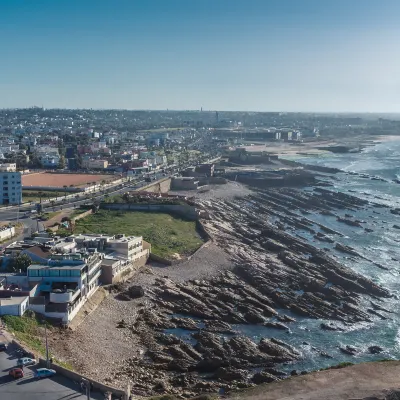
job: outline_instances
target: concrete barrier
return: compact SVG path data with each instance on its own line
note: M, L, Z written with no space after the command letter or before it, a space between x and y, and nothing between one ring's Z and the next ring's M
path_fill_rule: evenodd
M50 368L55 370L58 374L62 375L68 379L80 383L84 379L91 383L94 390L104 393L112 393L113 396L119 397L124 400L128 400L128 397L125 391L106 385L73 371L72 371L53 363L50 363ZM42 359L39 359L39 367L46 367L46 360Z

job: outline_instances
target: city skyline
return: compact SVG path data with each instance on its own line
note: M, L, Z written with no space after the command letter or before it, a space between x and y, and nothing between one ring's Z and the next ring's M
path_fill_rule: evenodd
M300 4L294 0L278 1L248 0L192 1L172 0L167 3L159 0L133 1L119 0L118 7L111 1L39 1L31 4L21 1L0 0L0 33L4 39L2 59L0 66L0 108L30 107L34 105L55 108L184 110L258 111L315 112L360 112L395 113L400 110L400 87L398 45L395 41L400 29L397 25L400 4L393 0L380 1L373 0L346 2L342 0L331 3L306 0Z

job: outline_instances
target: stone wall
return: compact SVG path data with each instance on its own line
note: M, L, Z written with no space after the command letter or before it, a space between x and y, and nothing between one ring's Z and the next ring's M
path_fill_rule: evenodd
M76 222L76 221L85 217L93 213L92 209L88 210L87 211L80 214L71 219L71 221Z
M167 193L170 191L171 185L171 178L164 178L164 179L157 181L153 183L149 183L149 185L140 188L135 191L142 191L159 193L161 190L161 193Z

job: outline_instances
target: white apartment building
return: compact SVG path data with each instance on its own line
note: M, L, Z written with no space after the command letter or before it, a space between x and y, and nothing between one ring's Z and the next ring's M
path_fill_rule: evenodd
M5 167L6 171L2 171L0 166L0 204L22 204L22 193L21 172L15 172L7 171L7 167Z
M68 324L75 316L79 310L92 295L100 285L101 266L104 255L97 253L83 257L79 254L61 255L53 255L48 264L46 265L33 264L28 267L27 275L30 286L38 285L38 289L36 299L32 301L30 307L31 309L48 317L61 319L64 324Z

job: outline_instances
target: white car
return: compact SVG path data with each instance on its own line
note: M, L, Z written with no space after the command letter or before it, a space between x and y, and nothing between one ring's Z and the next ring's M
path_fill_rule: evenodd
M23 358L18 359L17 364L17 366L23 366L21 367L27 366L34 365L36 364L36 360L31 358L25 357Z

